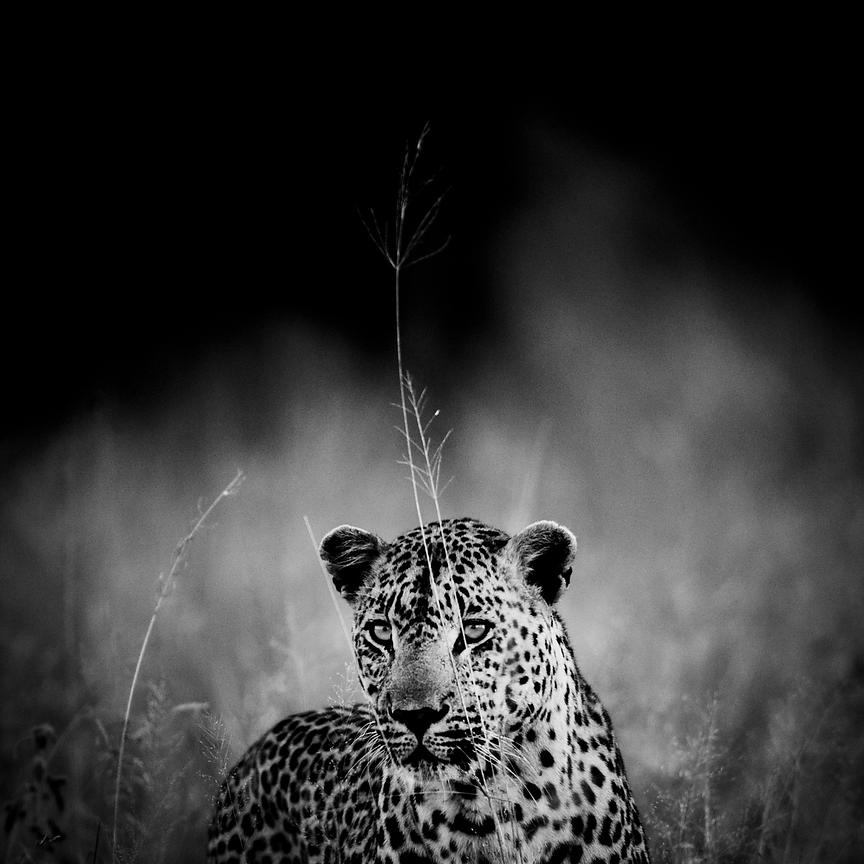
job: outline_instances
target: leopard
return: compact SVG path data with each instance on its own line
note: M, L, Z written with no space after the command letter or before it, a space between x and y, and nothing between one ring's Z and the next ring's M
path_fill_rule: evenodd
M570 529L551 521L536 521L512 536L473 518L428 522L387 543L374 533L345 524L334 529L320 542L319 555L333 587L353 611L353 651L363 701L289 715L254 743L228 774L218 794L208 836L207 856L211 864L294 862L313 864L437 864L443 862L482 864L651 864L648 844L609 715L581 673L556 603L570 586L577 544Z

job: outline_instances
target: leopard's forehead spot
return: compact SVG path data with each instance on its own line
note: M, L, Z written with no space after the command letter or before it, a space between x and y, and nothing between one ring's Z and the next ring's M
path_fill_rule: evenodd
M388 545L376 568L376 585L371 594L381 603L385 602L398 617L422 618L432 613L430 570L436 585L443 589L442 595L449 600L456 596L463 614L470 598L492 593L497 557L509 538L507 534L476 520L462 518L430 523L401 535Z
M444 560L445 548L450 553L452 564L461 558L481 564L492 560L509 538L507 534L476 520L463 518L442 520L405 533L389 544L383 558L383 569L401 572L413 566L425 566L428 548L430 558Z

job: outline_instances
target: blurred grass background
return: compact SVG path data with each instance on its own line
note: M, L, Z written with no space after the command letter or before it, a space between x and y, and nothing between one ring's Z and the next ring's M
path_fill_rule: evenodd
M685 211L655 174L535 119L526 123L517 148L525 165L520 194L483 238L483 266L467 272L441 258L406 283L406 365L428 390L439 434L453 430L444 455L444 515L472 515L512 532L539 518L568 524L581 544L573 584L560 605L580 664L612 715L657 859L673 861L853 861L861 856L864 765L864 485L861 346L856 333L826 318L810 294L702 244ZM28 840L33 857L85 860L94 847L97 820L108 825L112 764L135 657L152 609L158 576L196 515L242 467L248 480L199 537L157 624L134 711L130 764L124 790L124 848L128 859L182 861L200 858L209 803L221 769L276 720L289 713L355 697L349 653L302 519L307 514L317 535L347 521L391 538L417 523L400 453L388 274L369 249L356 287L333 283L326 267L290 290L324 294L340 324L303 311L260 318L169 363L140 403L109 394L52 422L7 467L1 504L0 793L38 829ZM377 345L371 352L335 309L370 307L356 322ZM469 298L479 272L487 293ZM51 844L49 818L66 837ZM471 213L460 212L454 227L470 227Z

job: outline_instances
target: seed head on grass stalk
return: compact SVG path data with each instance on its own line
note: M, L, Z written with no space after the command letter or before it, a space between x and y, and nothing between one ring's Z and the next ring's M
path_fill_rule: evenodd
M442 486L440 479L443 449L452 431L448 430L435 446L430 433L431 426L441 412L437 410L426 420L426 392L425 388L417 394L411 375L406 372L403 385L417 429L416 436L408 435L403 427L395 427L403 438L406 449L411 452L403 455L399 462L413 472L413 479L436 505L436 514L440 522L440 509L437 503L452 480L450 477Z
M237 494L245 478L244 474L239 469L231 482L224 488L201 514L189 532L180 540L175 548L170 569L167 574L161 573L158 578L158 587L156 601L138 656L128 696L119 746L114 795L112 841L112 860L117 860L117 842L119 802L124 754L132 704L143 661L155 624L160 608L173 589L179 567L185 560L191 543L221 501Z
M374 210L370 208L367 213L360 212L361 221L375 246L385 259L394 272L395 315L397 366L400 385L400 401L403 418L403 427L407 435L409 428L404 376L401 333L400 278L403 270L439 254L449 243L449 236L437 246L430 248L427 244L429 231L437 220L446 190L436 195L429 206L420 212L415 220L412 204L415 196L435 186L436 177L432 176L421 182L417 179L417 167L425 140L430 130L428 122L423 128L414 147L406 146L401 165L393 219L392 229L387 221L382 222Z

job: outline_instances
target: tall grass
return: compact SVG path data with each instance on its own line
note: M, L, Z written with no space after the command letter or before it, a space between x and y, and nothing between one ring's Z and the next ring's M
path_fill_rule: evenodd
M747 861L766 861L778 864L858 861L864 840L860 778L864 765L864 742L859 724L864 703L864 679L834 687L816 686L811 681L773 707L767 741L751 741L736 749L718 724L718 699L705 706L691 706L686 735L675 741L675 772L653 782L647 821L653 835L655 851L660 860L677 864Z

